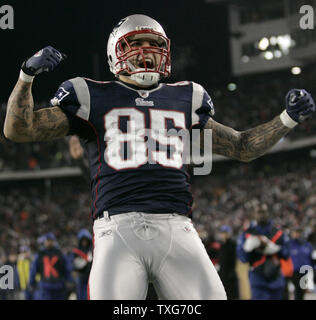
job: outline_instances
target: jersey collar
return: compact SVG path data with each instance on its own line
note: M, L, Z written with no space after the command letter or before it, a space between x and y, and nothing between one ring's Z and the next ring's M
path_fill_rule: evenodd
M130 84L125 83L121 81L114 81L117 83L131 90L138 92L138 93L141 97L145 91L148 94L155 91L160 89L163 85L162 83L145 88L141 88L137 86Z

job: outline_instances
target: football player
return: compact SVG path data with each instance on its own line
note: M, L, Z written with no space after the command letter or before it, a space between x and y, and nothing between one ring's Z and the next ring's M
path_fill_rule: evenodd
M89 299L145 299L149 282L153 282L160 299L226 299L225 290L190 219L192 199L186 168L183 158L183 142L177 135L169 137L160 131L171 129L188 132L192 129L200 129L203 141L203 129L212 129L212 140L205 143L211 144L214 153L247 162L262 155L299 123L315 112L315 105L310 94L304 90L293 89L286 95L286 109L269 122L248 130L240 132L216 122L212 118L214 110L211 98L201 85L188 81L172 84L158 82L171 74L170 41L160 24L148 16L137 14L122 19L115 27L109 36L107 50L108 64L117 81L100 82L80 77L68 80L62 83L51 102L51 107L33 111L32 84L35 76L45 71L52 71L66 56L50 46L43 49L23 63L19 79L9 99L4 129L5 137L17 142L46 141L70 135L76 135L85 140L90 166L92 200L92 215L94 222L94 256L89 281Z

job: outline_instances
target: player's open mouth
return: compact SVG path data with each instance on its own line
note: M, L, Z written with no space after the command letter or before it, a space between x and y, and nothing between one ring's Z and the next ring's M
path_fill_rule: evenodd
M154 61L153 63L152 59L148 58L148 60L146 57L145 62L146 60L146 65L148 69L153 69L154 67ZM141 60L137 62L137 67L141 68L145 68L145 64L144 60Z

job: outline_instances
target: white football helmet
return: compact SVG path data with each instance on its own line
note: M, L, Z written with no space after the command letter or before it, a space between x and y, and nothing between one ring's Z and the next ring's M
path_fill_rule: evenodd
M120 75L130 76L131 79L142 85L151 85L156 83L163 77L168 77L171 72L170 49L170 41L167 37L161 25L153 19L145 15L135 14L122 19L114 28L108 39L107 50L108 61L111 72L117 76ZM130 42L137 39L145 39L154 40L158 45L143 46L131 47ZM143 56L150 53L160 57L155 63ZM130 62L131 58L137 61L137 65Z

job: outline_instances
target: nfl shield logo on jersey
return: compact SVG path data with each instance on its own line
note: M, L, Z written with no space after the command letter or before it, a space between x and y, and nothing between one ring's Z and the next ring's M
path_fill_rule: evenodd
M60 87L56 93L54 98L52 99L51 100L51 104L55 106L60 104L60 103L65 97L69 95L69 92L62 87Z
M145 90L138 90L138 94L143 98L148 98L149 94L149 92Z

